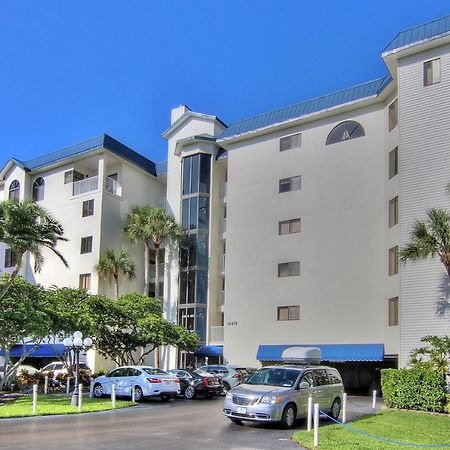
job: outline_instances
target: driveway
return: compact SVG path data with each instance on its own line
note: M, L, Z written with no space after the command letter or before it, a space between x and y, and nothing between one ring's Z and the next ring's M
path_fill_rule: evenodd
M195 449L302 449L290 439L295 429L305 429L305 421L298 422L293 430L281 430L274 426L266 427L251 424L237 425L232 423L221 414L223 398L193 400L177 399L166 404L156 400L151 400L132 408L96 413L67 416L51 416L0 420L0 449L17 450L39 449L52 450L106 449L110 450L139 449L162 449L166 450ZM364 397L351 397L348 410L348 420L371 411L371 399ZM329 422L325 419L321 419L324 424Z

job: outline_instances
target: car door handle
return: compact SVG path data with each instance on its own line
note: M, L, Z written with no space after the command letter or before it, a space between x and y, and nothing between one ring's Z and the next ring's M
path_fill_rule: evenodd
M313 394L320 393L321 393L321 390L315 390L314 389Z

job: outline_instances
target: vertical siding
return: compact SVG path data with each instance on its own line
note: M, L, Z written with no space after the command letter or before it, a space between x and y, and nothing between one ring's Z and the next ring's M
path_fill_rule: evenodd
M400 145L399 149L400 185L400 237L402 245L409 241L411 229L416 219L425 217L426 211L432 207L449 208L450 196L445 187L450 181L450 86L450 47L446 46L399 61L399 113ZM439 287L445 275L441 264L436 258L414 264L408 263L400 268L401 353L400 364L404 365L407 361L410 351L419 344L421 337L430 334L448 334L449 324L449 316L439 316L436 311L437 303L441 295ZM441 82L431 86L423 87L423 62L436 57L441 57Z

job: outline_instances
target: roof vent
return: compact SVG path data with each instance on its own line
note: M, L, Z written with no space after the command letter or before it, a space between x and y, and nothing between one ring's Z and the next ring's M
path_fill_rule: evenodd
M283 351L281 360L286 363L297 364L316 364L316 365L321 363L321 352L320 348L316 347L289 347Z

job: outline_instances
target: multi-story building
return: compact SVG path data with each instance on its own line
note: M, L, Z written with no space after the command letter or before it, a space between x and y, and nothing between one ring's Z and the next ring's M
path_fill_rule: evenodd
M33 262L27 253L20 274L27 280L47 286L55 285L85 288L94 294L102 294L114 297L114 286L107 280L101 279L94 269L101 255L108 249L118 251L126 249L136 263L136 278L132 281L122 279L122 291L133 290L142 292L144 287L143 259L144 252L141 246L133 245L123 237L122 228L131 205L142 203L160 204L165 196L165 165L159 166L107 135L98 137L26 162L10 159L0 173L0 199L14 198L18 200L32 199L49 211L61 222L67 242L58 243L58 249L69 262L68 270L53 253L44 249L45 263L40 273L33 272ZM4 244L0 244L0 270L11 273L15 263L13 254ZM105 367L107 363L97 354L90 352L89 362L92 369ZM50 348L47 355L44 350L39 352L39 356L52 356L55 350Z
M399 266L398 249L407 242L415 220L424 217L429 207L447 207L450 160L450 16L399 33L381 54L390 74L357 86L227 125L216 116L194 112L184 105L172 110L170 127L163 133L168 142L167 168L159 177L154 164L127 148L126 154L106 148L86 154L80 167L66 158L41 165L10 161L1 174L5 193L14 191L13 180L17 180L30 197L38 176L44 177L46 189L55 189L48 206L58 216L65 212L67 233L78 238L67 246L78 246L81 238L91 236L96 253L90 256L77 255L73 268L58 279L70 285L78 285L78 280L104 248L124 245L117 231L130 203L154 202L166 194L166 206L186 230L186 239L166 275L165 304L167 317L199 333L202 345L196 355L178 355L180 364L195 363L194 357L223 358L231 363L250 365L280 360L283 349L292 345L320 345L324 359L340 366L350 386L370 387L380 367L406 365L409 353L425 334L446 334L449 318L436 313L436 304L442 296L440 287L447 277L437 259ZM96 219L91 232L85 218L73 221L82 202L91 198L100 204L107 221ZM86 182L85 176L96 179L95 196L72 190ZM120 194L108 192L108 176L118 173L113 185L123 187ZM127 184L132 171L140 174L139 183ZM177 361L173 352L165 359L165 365L174 365ZM91 287L98 288L96 279L91 279ZM41 170L49 176L48 183Z

